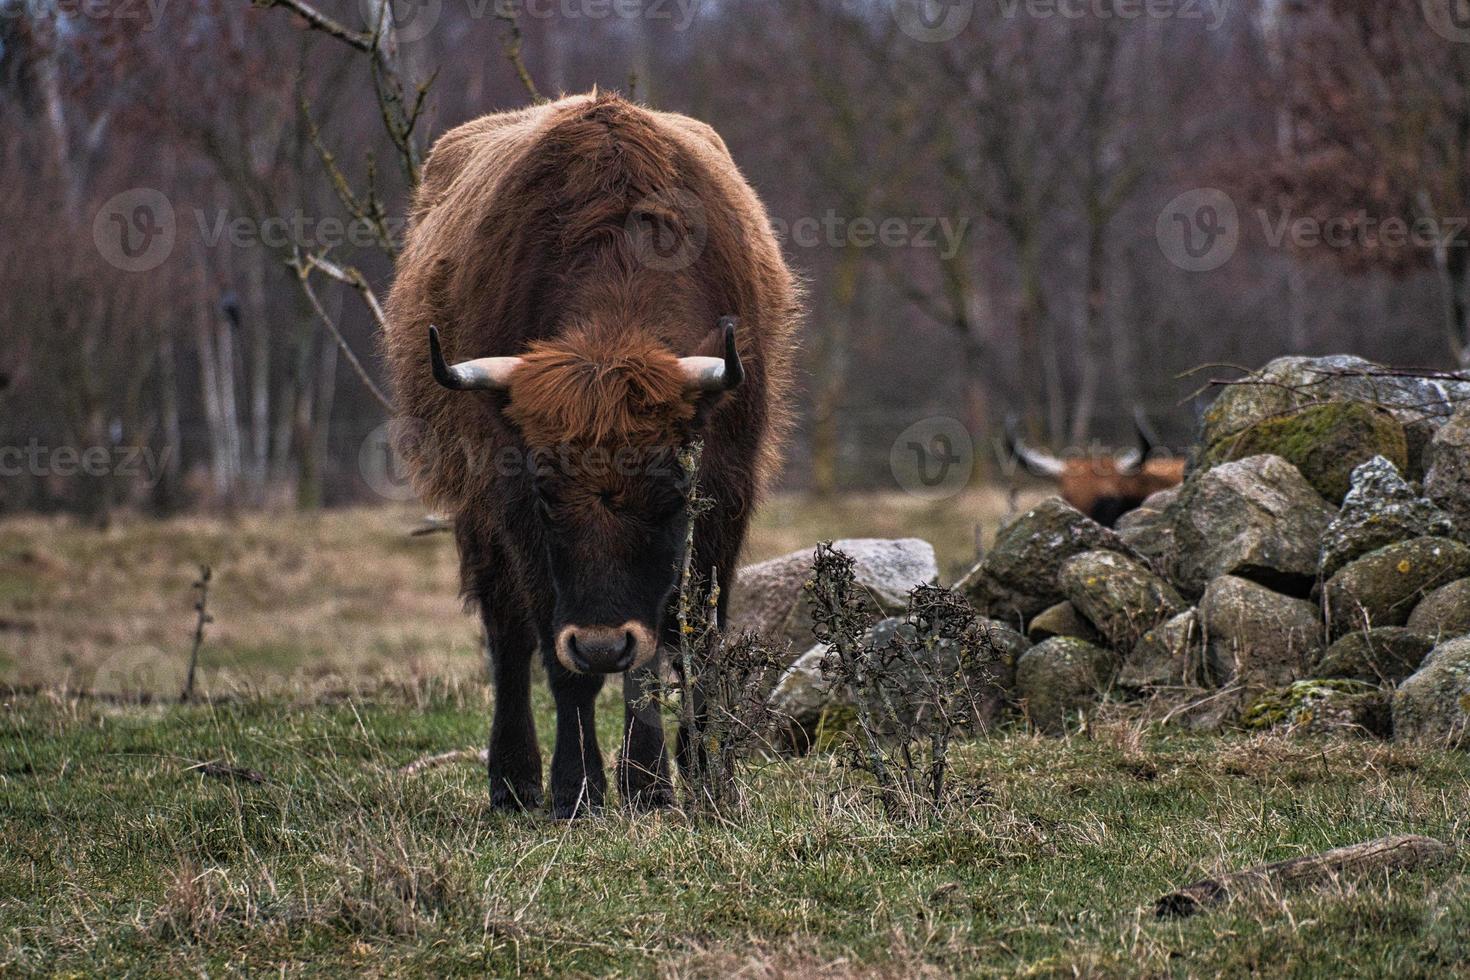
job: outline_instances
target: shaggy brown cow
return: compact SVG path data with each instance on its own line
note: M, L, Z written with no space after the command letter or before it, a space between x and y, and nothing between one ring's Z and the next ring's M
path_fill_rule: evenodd
M1150 436L1147 424L1140 413L1135 413L1135 424L1140 444L1138 449L1114 456L1086 455L1063 459L1026 445L1019 434L1014 419L1007 419L1006 432L1008 450L1030 473L1056 481L1062 498L1078 510L1107 527L1112 527L1122 515L1136 508L1151 494L1178 484L1184 479L1186 461L1182 458L1156 457L1153 450L1157 440Z
M541 764L529 705L530 659L540 646L558 716L550 782L553 813L564 818L603 801L606 783L593 725L593 702L608 673L624 672L626 718L617 780L625 803L660 806L671 798L659 713L639 697L673 628L666 611L683 557L688 499L674 456L697 437L705 443L699 485L714 504L696 523L694 567L716 570L725 598L756 498L775 465L789 415L784 407L800 299L761 204L710 127L686 117L648 110L611 95L594 93L468 122L439 139L426 165L390 302L385 351L404 424L398 442L426 501L454 516L464 597L483 617L497 694L488 755L493 804L529 807L541 799Z

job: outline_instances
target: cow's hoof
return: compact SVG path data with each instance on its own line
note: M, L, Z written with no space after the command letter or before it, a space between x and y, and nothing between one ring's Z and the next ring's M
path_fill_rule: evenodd
M636 811L646 811L672 808L675 804L673 788L669 781L652 781L639 786L623 787L620 794L625 806Z
M590 799L585 792L575 796L555 793L551 797L551 816L557 820L579 820L583 817L590 817L603 807L603 793L594 793Z
M491 792L491 805L493 809L518 812L539 809L543 798L542 790L539 784L527 784L516 786L502 780L493 782Z

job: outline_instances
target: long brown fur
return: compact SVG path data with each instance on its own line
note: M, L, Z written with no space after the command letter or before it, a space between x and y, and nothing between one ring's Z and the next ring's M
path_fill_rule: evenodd
M664 346L638 334L613 343L584 331L575 331L553 341L538 341L526 352L524 365L514 372L507 415L517 424L529 445L538 448L571 445L648 447L661 444L693 418L695 405L685 394L678 359Z
M788 397L800 292L780 253L765 212L712 129L690 118L641 108L614 95L593 93L467 122L439 139L426 165L388 308L389 323L382 345L398 407L414 437L401 445L425 502L456 515L465 562L466 592L517 593L529 604L546 583L525 579L515 533L524 501L491 460L505 448L568 442L675 443L694 410L693 400L674 388L677 356L718 353L717 318L734 314L746 382L719 403L706 422L702 484L716 495L717 511L701 524L701 535L722 565L731 562L756 496L775 472L790 419ZM529 359L513 378L510 397L442 390L431 376L426 339L429 324L439 326L448 360L519 354ZM665 272L640 262L627 229L643 212L684 230L704 230L703 247L689 267Z

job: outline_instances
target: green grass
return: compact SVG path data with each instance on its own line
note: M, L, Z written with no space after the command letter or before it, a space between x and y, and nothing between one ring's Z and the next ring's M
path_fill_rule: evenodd
M445 535L409 538L417 511L388 509L122 522L103 535L55 518L0 521L0 682L16 685L0 704L0 975L176 975L181 973L763 977L952 976L1470 975L1470 858L1425 872L1347 880L1293 894L1259 894L1181 923L1154 920L1151 903L1169 889L1211 874L1393 833L1424 832L1464 847L1470 802L1470 755L1357 740L1289 740L1274 736L1198 737L1156 730L1116 705L1083 736L1048 741L1014 729L956 750L960 803L926 826L892 826L875 811L868 789L830 753L757 763L743 779L748 809L730 822L694 824L678 812L631 816L614 809L573 825L491 812L482 768L462 761L406 776L398 768L425 755L483 745L490 718L476 622L459 608L453 543ZM950 578L1009 507L1005 492L990 488L935 504L895 495L770 501L754 526L746 556L755 561L835 537L917 535L932 541ZM201 660L201 688L217 701L189 707L67 695L78 688L173 697L182 681L194 619L190 586L200 561L213 565L212 624ZM188 767L215 759L261 772L263 785L205 777ZM609 764L622 713L611 685L598 719ZM550 698L541 684L533 691L544 742L550 731Z
M1304 892L1249 897L1183 922L1155 920L1150 905L1163 892L1206 875L1392 833L1427 833L1463 846L1470 803L1467 755L1359 741L1165 735L1122 720L1096 724L1091 738L1044 740L1016 730L962 747L956 769L966 798L929 826L891 826L875 812L865 787L831 755L760 762L746 778L747 812L727 823L692 824L677 812L632 816L614 810L571 824L491 812L482 769L465 761L406 776L398 767L431 753L482 744L489 708L476 686L396 686L320 704L267 697L198 707L124 706L43 696L13 698L0 716L0 973L307 973L690 976L1141 975L1443 976L1470 963L1470 862L1463 856L1433 871L1347 880ZM265 785L202 777L187 766L218 759L263 773ZM606 750L620 722L610 690L600 720ZM543 736L550 704L537 686Z

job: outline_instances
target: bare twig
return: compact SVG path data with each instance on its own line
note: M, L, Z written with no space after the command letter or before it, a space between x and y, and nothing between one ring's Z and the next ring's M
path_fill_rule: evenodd
M320 269L335 278L355 286L364 297L381 328L384 322L382 310L373 291L359 272L349 267L345 270L318 257L298 253L289 264L297 273L303 292L317 317L332 335L350 366L370 392L390 414L394 405L373 380L342 334L335 320L327 313L310 280L311 270Z
M302 0L252 0L252 5L264 9L280 7L290 10L303 18L311 28L328 35L362 52L369 53L373 50L374 41L373 34L351 30Z
M523 37L514 0L500 0L496 7L496 18L506 24L506 30L502 44L504 54L533 102L539 104L549 101L540 91L525 64L522 55Z
M209 585L212 577L212 569L207 565L201 565L199 578L191 586L196 593L195 607L196 615L196 623L186 679L180 695L180 703L186 703L192 700L194 696L197 666L205 635L206 626L214 620L207 610Z

